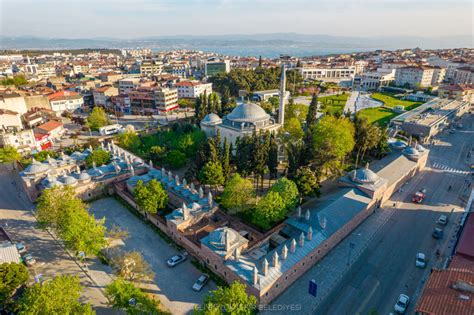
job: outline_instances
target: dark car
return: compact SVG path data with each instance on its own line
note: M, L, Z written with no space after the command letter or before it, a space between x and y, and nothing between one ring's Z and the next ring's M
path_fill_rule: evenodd
M436 239L442 239L443 235L443 230L439 228L435 228L432 234L432 237Z

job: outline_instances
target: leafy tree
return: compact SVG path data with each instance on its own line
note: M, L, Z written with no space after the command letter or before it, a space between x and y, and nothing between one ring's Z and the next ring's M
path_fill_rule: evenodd
M317 114L318 110L318 98L316 93L314 93L312 97L312 99L308 109L308 112L306 118L306 125L308 126L312 126L316 121Z
M151 268L149 264L145 261L142 255L138 251L124 252L119 251L111 258L111 265L119 276L129 281L138 281L149 279L153 279L154 273Z
M138 136L135 132L131 131L128 131L121 134L116 137L120 146L128 150L133 152L137 152L141 146L142 144L139 137Z
M93 109L89 116L87 118L87 123L88 127L94 130L98 131L100 127L104 126L109 125L109 120L107 115L104 109L100 107L97 106L93 108Z
M297 185L292 181L284 177L283 177L273 184L269 191L277 193L281 195L286 210L288 211L294 208L298 203L298 197L299 195Z
M252 222L256 225L260 227L265 230L270 229L275 223L280 221L284 219L286 215L286 205L280 193L274 191L270 191L263 196L258 203L252 216Z
M0 85L6 86L11 85L13 85L17 87L28 83L28 80L22 75L18 75L10 78L7 78L0 80Z
M219 163L212 162L208 162L202 169L200 173L199 174L199 179L201 183L209 185L213 187L219 186L223 185L225 180L223 172L222 167Z
M313 171L307 166L303 166L298 169L295 176L295 182L298 188L298 190L303 196L319 195L319 186L317 178Z
M221 196L221 205L225 207L229 213L236 213L250 209L254 205L255 201L255 191L252 183L250 180L242 178L239 174L234 174L228 181Z
M43 191L42 195L38 198L37 211L37 218L42 227L49 227L61 238L65 241L66 246L76 251L82 251L87 254L90 253L96 254L106 245L104 220L96 221L93 215L89 214L84 203L80 199L75 196L75 192L73 188L68 186L61 187L57 186Z
M0 305L6 305L8 301L18 288L23 285L27 282L29 277L27 268L23 264L19 263L2 263L0 266Z
M252 161L252 166L253 172L256 176L257 182L257 188L258 186L258 178L260 178L262 188L263 190L263 179L265 174L268 170L268 166L269 140L269 134L267 133L259 136L255 133L251 136L254 143L254 149Z
M270 175L270 179L271 177L273 179L277 177L278 169L277 171L278 163L278 145L274 134L271 134L270 137L269 144L268 159L267 163Z
M224 176L226 180L227 180L230 175L231 168L230 164L231 154L231 149L230 145L227 140L227 138L224 138L224 142L223 147L221 160L222 162L222 167Z
M289 135L287 142L294 142L299 141L303 139L304 133L302 126L298 118L294 117L286 120L284 127L284 129Z
M133 315L146 314L152 315L167 314L159 310L159 301L152 299L139 288L132 283L121 278L117 278L105 288L105 296L107 297L109 305L118 310L123 310L127 314ZM135 300L135 306L130 302Z
M219 287L215 290L211 291L205 298L204 302L200 310L195 309L195 314L207 315L216 314L249 315L254 313L257 301L255 297L246 293L246 286L239 282L234 282L228 287Z
M7 145L6 147L0 148L0 163L11 163L15 161L20 160L22 157L15 147Z
M54 278L50 281L42 284L37 283L27 289L19 302L19 310L18 314L39 315L48 315L77 314L91 315L95 313L89 304L81 304L79 301L83 289L79 282L79 278L75 276L70 276L62 275Z
M304 148L301 142L289 142L286 148L288 160L288 168L287 170L289 178L294 178L295 175L297 170L300 166L301 165L302 155Z
M381 129L381 134L378 142L376 146L371 150L371 154L380 159L381 158L391 151L388 145L388 133L386 129Z
M173 150L166 154L166 163L173 169L178 169L186 165L186 163L187 159L185 154L178 150Z
M160 210L165 208L168 202L168 196L162 184L154 179L145 184L144 184L142 180L138 181L136 186L133 191L133 195L135 200L137 204L141 209L147 213L155 214Z
M354 134L355 133L353 124L346 118L338 118L331 116L325 116L314 126L312 134L313 136L313 154L314 158L313 163L328 175L336 173L339 173L343 166L346 155L351 152L355 145Z
M160 160L165 156L166 150L167 149L162 146L161 146L155 145L157 146L152 146L149 150L149 157L155 162Z
M241 138L238 138L236 144L236 158L235 156L237 171L245 177L249 175L253 172L253 163L255 147L255 143L253 138L249 136L245 136Z
M355 124L355 139L357 151L356 158L356 167L358 166L359 160L363 160L364 157L367 150L370 150L376 147L379 142L382 135L382 130L378 126L374 124L370 124L367 119L363 118L358 118L356 115Z
M50 150L43 150L45 151L41 151L35 154L34 153L34 158L38 161L42 162L47 160L48 156L52 158L56 158L58 157L58 153L54 151Z
M102 149L96 149L98 150L94 150L91 154L86 157L85 161L88 168L92 167L94 164L98 166L104 165L109 163L111 159L111 155L109 152Z

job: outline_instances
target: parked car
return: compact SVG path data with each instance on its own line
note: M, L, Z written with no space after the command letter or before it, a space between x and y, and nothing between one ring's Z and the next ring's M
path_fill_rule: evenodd
M186 256L182 254L178 254L178 255L173 256L167 260L167 264L169 267L173 267L186 260Z
M422 189L414 193L414 195L412 197L412 202L417 203L422 203L426 196L426 189Z
M400 295L394 307L395 312L400 314L404 314L406 312L410 300L408 296L404 294L400 294Z
M425 268L426 266L426 259L425 254L421 253L417 253L416 256L416 267L421 268Z
M30 267L36 264L36 261L34 257L30 254L27 254L22 257L23 261L24 262L26 266Z
M442 215L438 218L437 223L441 225L446 225L448 221L448 219L446 215Z
M435 228L432 234L432 237L436 239L442 239L443 235L443 230L439 228Z
M20 254L26 253L27 249L25 245L24 244L24 243L19 242L21 243L16 243L15 245L17 249Z
M193 285L192 288L194 291L198 291L198 292L202 290L202 288L206 285L209 280L209 276L206 274L202 274L196 281Z

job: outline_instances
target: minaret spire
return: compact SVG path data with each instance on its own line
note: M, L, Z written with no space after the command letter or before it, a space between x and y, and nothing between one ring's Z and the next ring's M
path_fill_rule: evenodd
M284 123L285 106L286 86L286 73L285 64L282 64L281 70L280 87L280 102L278 119L278 123L282 125L283 127Z

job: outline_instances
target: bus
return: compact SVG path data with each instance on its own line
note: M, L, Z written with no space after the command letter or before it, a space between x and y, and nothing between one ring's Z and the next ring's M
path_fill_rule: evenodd
M112 124L114 125L110 125L99 128L99 133L104 136L107 135L109 135L121 132L125 128L119 124Z

